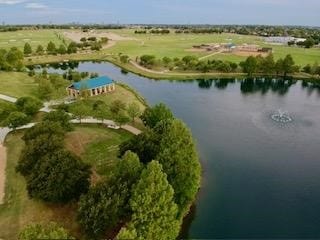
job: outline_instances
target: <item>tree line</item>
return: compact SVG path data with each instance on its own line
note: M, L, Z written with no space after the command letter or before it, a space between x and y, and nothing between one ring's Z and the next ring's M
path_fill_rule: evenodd
M280 58L276 61L274 58L273 54L269 54L268 56L264 57L260 55L247 57L245 61L240 62L239 64L230 61L214 60L200 60L195 56L186 56L182 58L175 58L163 57L162 59L158 59L153 55L143 55L138 59L138 63L142 66L155 69L160 68L165 68L170 70L187 71L197 71L205 73L210 72L214 72L233 73L240 72L245 73L251 76L255 74L259 74L268 76L273 75L286 77L288 74L292 74L300 71L301 67L295 64L294 60L290 54L286 55L284 58ZM310 64L302 68L302 71L314 75L319 75L319 65L316 61L312 67Z
M70 116L62 110L49 113L41 122L25 132L23 139L26 143L15 170L25 177L28 197L50 203L65 204L72 201L78 202L77 221L88 239L101 239L109 231L120 225L122 228L114 239L176 239L179 233L183 218L187 213L200 185L200 163L190 131L181 120L175 119L171 111L162 103L144 111L142 118L147 127L146 131L140 135L135 136L120 146L119 160L109 175L94 185L90 185L91 166L83 163L82 159L65 149L64 144L65 133L74 129L70 122ZM21 238L27 235L39 237L40 233L49 235L57 232L63 236L68 235L67 231L53 224L47 226L33 225L29 226L20 233Z

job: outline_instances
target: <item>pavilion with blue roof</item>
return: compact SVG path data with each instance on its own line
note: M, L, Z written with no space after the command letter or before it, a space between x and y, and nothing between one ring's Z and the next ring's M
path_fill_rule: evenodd
M113 80L106 76L103 76L95 78L79 81L81 82L76 82L71 85L67 88L68 95L71 97L77 98L81 93L83 91L87 92L89 96L94 96L111 92L115 90L115 84Z

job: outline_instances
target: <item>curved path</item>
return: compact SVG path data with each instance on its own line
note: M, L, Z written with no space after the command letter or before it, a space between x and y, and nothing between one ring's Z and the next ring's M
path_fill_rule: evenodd
M5 183L6 163L7 159L6 158L6 148L2 145L4 142L7 135L11 132L15 130L27 129L32 127L38 123L29 123L29 124L13 129L8 127L0 128L0 205L4 203L5 189ZM72 119L70 122L77 124L83 123L88 124L99 124L112 125L116 126L115 122L111 120L100 120L93 118L87 118L79 120L77 119ZM49 107L58 104L64 102L68 104L72 103L70 101L66 102L67 101L52 101L44 103L44 107L39 110L39 111L48 113L54 111ZM135 135L141 134L140 130L129 125L122 125L121 128ZM17 99L4 95L0 94L0 99L13 103L17 101Z

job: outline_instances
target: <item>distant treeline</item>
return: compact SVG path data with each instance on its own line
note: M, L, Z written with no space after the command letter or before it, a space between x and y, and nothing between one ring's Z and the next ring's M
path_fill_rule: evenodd
M260 56L251 56L239 64L230 61L214 60L200 60L195 56L186 56L182 58L172 58L166 57L159 59L152 55L144 55L140 57L139 64L147 68L153 69L166 68L164 69L192 72L201 72L205 73L212 72L235 73L245 73L251 76L258 74L268 76L282 76L286 77L287 75L299 72L305 72L313 75L314 76L320 76L320 65L316 62L312 65L309 64L303 67L296 65L294 60L291 55L287 55L285 58L281 58L275 61L273 55L271 54L265 57Z

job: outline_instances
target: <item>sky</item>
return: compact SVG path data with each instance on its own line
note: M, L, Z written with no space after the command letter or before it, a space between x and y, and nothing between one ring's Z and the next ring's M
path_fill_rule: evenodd
M254 24L277 25L297 25L320 26L320 0L89 0L85 1L81 0L0 0L0 23L11 24L35 24L52 23L59 24L77 22L75 23L136 24L141 24L145 23L154 24Z

